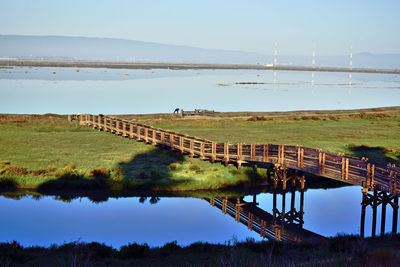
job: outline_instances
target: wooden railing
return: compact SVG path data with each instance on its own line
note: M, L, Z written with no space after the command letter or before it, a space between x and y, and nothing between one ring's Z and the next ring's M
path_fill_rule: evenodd
M361 159L354 157L322 151L321 149L316 149L299 146L293 146L270 144L248 144L240 143L236 144L212 142L212 141L175 132L165 130L113 117L101 115L80 114L75 115L80 124L91 126L96 129L104 131L156 145L163 146L172 150L176 150L194 157L213 162L219 161L225 163L236 162L240 167L242 163L251 162L257 163L262 162L275 164L282 167L298 170L360 186L369 189L376 188L396 196L400 196L400 168L390 164L386 165L372 162L367 159Z

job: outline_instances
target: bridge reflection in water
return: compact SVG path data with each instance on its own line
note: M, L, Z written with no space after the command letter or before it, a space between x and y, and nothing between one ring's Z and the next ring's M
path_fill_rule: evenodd
M216 207L233 218L238 222L246 225L249 230L257 232L262 237L271 240L290 242L297 242L323 240L326 238L303 227L305 181L304 176L298 176L294 175L287 179L292 182L287 185L275 182L273 192L273 207L270 213L258 207L256 195L253 195L253 201L244 201L244 197L230 198L223 197L205 198L212 206ZM393 213L392 226L392 233L397 233L398 203L398 197L394 196L382 191L376 190L371 194L362 189L360 236L364 238L365 226L365 217L366 207L371 206L373 211L372 220L372 236L376 236L377 216L377 210L380 205L382 209L381 216L381 235L385 234L386 214L386 206L389 204L392 208ZM287 195L290 199L290 207L287 212L286 208ZM300 201L295 205L296 194L300 196ZM280 199L281 203L277 203L278 195L282 195Z

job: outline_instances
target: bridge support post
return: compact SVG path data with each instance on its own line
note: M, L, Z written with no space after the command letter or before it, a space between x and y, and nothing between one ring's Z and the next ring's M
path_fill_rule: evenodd
M190 152L189 156L193 158L194 156L194 141L192 138L190 141Z
M239 171L240 171L242 163L243 163L242 158L243 145L242 143L238 143L237 146L237 167Z
M131 123L129 123L129 138L133 139L134 135L133 137L133 124Z
M371 237L375 237L376 233L376 228L377 212L377 205L378 207L377 198L377 192L378 191L374 190L372 203L373 215L372 231L371 235L373 236Z
M138 142L141 140L141 127L139 126L137 126L137 134L136 138Z
M96 119L94 115L92 115L92 128L95 129L99 127L96 125L97 123Z
M394 205L392 205L393 209L393 214L392 229L392 233L395 234L397 233L397 226L399 203L398 197L394 197L393 202Z
M397 227L398 207L399 209L398 200L398 196L391 195L384 191L380 191L376 188L374 188L373 194L368 194L368 190L364 187L362 190L361 216L360 232L360 236L364 238L365 228L365 214L367 205L372 207L372 229L371 233L372 237L376 237L377 215L377 210L380 204L382 206L381 219L381 225L380 234L383 235L385 234L386 217L386 208L388 203L393 209L392 233L397 233Z
M293 224L302 228L304 222L303 218L304 212L303 213L304 201L304 190L300 190L300 205L299 210L296 210L295 203L295 196L296 192L295 187L291 187L291 197L290 210L286 212L286 195L287 191L283 189L282 196L282 207L280 211L278 210L277 205L277 190L275 189L273 193L273 208L274 228L282 230L285 224Z
M145 139L144 139L146 144L150 143L149 142L148 137L148 128L146 127L144 128L145 132L144 130Z
M116 135L120 135L120 121L118 120L116 120L115 125L116 130L115 133Z
M361 238L364 238L365 228L365 216L366 208L368 205L368 200L367 193L363 191L362 194L362 200L361 207L362 205L361 216L360 233Z
M157 145L157 141L156 134L157 136L156 130L152 129L152 145L155 146Z
M227 166L228 166L229 162L229 143L224 143L224 165Z

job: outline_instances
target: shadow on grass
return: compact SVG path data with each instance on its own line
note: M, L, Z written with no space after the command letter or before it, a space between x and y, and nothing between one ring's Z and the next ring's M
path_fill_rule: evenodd
M11 192L16 191L18 187L18 183L12 178L10 177L0 177L0 192Z
M109 172L101 169L92 171L89 175L94 177L85 177L84 173L74 169L74 167L67 166L61 170L56 179L45 182L38 187L38 192L45 192L51 190L60 190L64 191L73 190L102 190L106 191L113 190L122 190L141 189L152 190L156 186L160 188L165 185L171 186L176 185L181 182L185 182L185 180L176 181L171 178L171 173L174 169L174 165L183 162L183 155L157 148L148 152L137 155L128 162L120 162L113 170L111 177ZM67 195L66 200L70 199Z
M360 158L365 157L369 159L370 161L379 163L384 164L390 163L394 164L399 165L400 161L400 155L390 150L383 147L371 147L364 145L354 145L352 144L348 146L348 148L354 155L355 156Z
M187 181L185 180L181 180L177 181L172 178L171 172L177 168L177 164L181 164L184 160L184 156L178 153L165 150L161 148L155 148L149 152L136 155L136 156L129 161L119 163L117 169L119 170L125 189L141 189L152 190L156 188L161 189L165 186L171 187Z

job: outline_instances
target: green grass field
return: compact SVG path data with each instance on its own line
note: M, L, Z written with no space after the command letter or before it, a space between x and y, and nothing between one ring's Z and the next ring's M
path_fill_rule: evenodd
M217 189L238 185L253 185L267 176L266 170L259 168L256 173L249 167L245 168L239 173L234 166L225 167L219 163L213 164L124 138L107 133L95 131L88 127L67 122L66 117L52 114L45 115L0 115L0 187L76 189L77 188L90 189L95 188L119 190L124 189L175 190ZM304 115L293 113L279 113L279 117L267 114L263 116L255 115L239 116L224 114L214 117L182 118L171 116L142 115L134 117L137 121L158 127L220 142L267 143L297 145L322 149L333 152L339 152L360 157L367 157L375 161L399 164L400 154L400 109L391 108L372 112L355 112L347 113L317 112ZM121 116L129 118L134 116Z
M259 170L256 176L250 168L246 168L239 173L234 166L225 167L220 164L213 164L141 143L107 133L95 131L88 127L66 122L66 117L51 115L38 116L10 115L3 115L0 119L0 186L7 187L55 189L111 189L182 190L217 189L240 184L253 184L257 179L265 175L266 170Z

